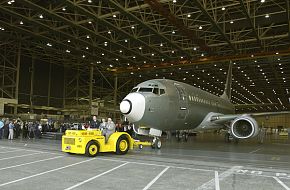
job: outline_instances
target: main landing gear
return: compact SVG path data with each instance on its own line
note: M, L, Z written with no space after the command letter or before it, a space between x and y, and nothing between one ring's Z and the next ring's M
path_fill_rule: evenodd
M161 141L159 137L154 137L152 141L151 147L154 149L157 148L155 149L160 149L162 145Z
M235 142L233 143L238 143L239 141L239 139L234 137L233 137L231 133L227 132L226 134L225 132L225 136L224 139L226 143Z

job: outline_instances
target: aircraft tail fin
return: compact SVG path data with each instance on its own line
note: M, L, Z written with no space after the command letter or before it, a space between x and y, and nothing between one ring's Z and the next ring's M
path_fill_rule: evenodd
M221 98L230 100L231 98L231 94L232 78L232 61L230 61L229 67L228 71L227 76L225 87L223 94L222 93Z

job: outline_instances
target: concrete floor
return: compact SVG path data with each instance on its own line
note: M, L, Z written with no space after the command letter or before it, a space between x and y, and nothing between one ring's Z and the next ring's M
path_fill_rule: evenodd
M216 189L243 190L247 189L264 190L277 190L282 189L290 190L290 145L289 140L285 139L270 138L266 139L264 144L259 144L255 140L243 141L238 144L231 143L225 144L220 135L201 134L196 137L190 137L189 142L176 142L174 138L169 140L163 139L163 146L161 150L156 150L146 147L142 150L134 150L125 155L120 156L112 153L101 154L94 158L90 158L80 155L71 155L60 152L60 141L56 141L40 139L34 140L0 140L0 189L20 189L24 190L41 189L129 189L182 189Z

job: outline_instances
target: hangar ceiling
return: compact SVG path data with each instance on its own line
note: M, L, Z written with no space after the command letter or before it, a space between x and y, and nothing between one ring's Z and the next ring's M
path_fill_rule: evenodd
M21 43L22 53L23 54L67 66L87 68L92 64L105 75L109 78L112 74L129 81L127 85L131 87L138 82L153 78L168 78L188 83L217 95L222 93L228 65L230 60L234 61L233 103L237 104L238 111L268 111L289 110L290 69L289 65L290 57L290 16L288 0L191 0L127 0L123 1L113 0L68 0L62 1L52 0L48 1L10 0L2 0L0 4L0 46L15 48L15 43Z

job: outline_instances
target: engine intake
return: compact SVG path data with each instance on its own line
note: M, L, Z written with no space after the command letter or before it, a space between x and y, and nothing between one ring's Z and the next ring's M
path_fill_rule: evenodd
M257 123L255 119L249 116L242 116L237 118L232 122L230 127L232 135L236 138L241 139L253 138L254 137L258 134L259 130L258 124Z

